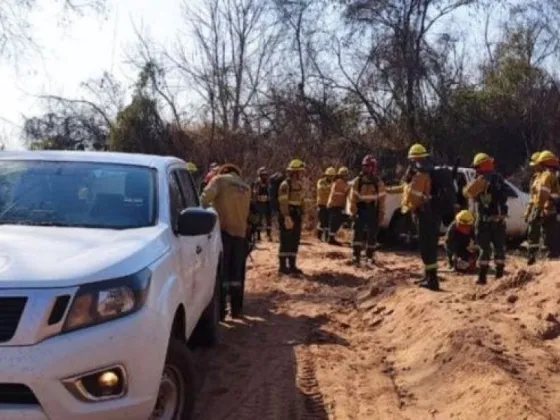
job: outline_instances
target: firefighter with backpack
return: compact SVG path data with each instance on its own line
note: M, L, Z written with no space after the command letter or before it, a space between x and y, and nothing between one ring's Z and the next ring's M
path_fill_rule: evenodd
M337 172L336 178L332 185L327 203L327 207L329 215L329 221L328 242L332 245L341 245L336 239L337 234L342 225L344 217L343 213L346 202L348 191L348 184L347 180L349 172L347 167L341 167Z
M280 184L278 192L279 214L280 241L279 252L279 273L300 275L302 272L297 265L297 257L301 236L304 199L304 193L302 179L302 175L305 170L305 164L299 159L294 159L289 164L287 168L287 178Z
M332 184L336 175L336 171L334 167L328 167L325 171L323 176L318 180L316 188L317 212L318 219L317 230L317 236L320 241L328 241L329 217L327 206Z
M507 196L503 177L495 171L495 160L486 153L477 153L474 158L472 164L478 175L464 189L464 196L475 201L476 217L476 238L480 251L478 263L479 269L477 284L486 284L491 254L493 248L497 279L504 276L505 259L506 219L508 215Z
M261 230L265 222L266 224L266 231L269 241L272 241L272 214L271 201L269 195L269 175L267 169L264 167L260 167L257 172L257 178L252 185L252 195L253 209L258 220L255 226L256 230L255 231L257 241L261 241Z
M541 236L543 237L547 252L549 258L558 258L558 252L555 238L557 219L556 221L557 212L555 198L560 193L560 189L556 175L559 165L559 160L552 152L548 151L541 152L536 160L536 165L538 165L540 172L536 177L531 189L531 200L532 206L530 214L528 218L529 225L528 236L529 251L528 260L528 264L531 265L535 263L538 250L540 246Z
M445 247L448 264L450 269L457 272L467 273L474 272L476 267L477 249L474 233L474 215L468 210L462 210L457 213L454 220L449 226L445 238Z
M352 182L352 186L349 197L350 211L351 218L354 218L354 227L352 247L353 247L353 260L354 264L360 266L362 250L365 246L367 262L374 262L374 249L380 223L384 216L386 191L384 183L377 175L377 160L371 155L366 155L362 161L362 171Z
M408 154L409 164L409 172L408 181L404 187L401 206L401 212L405 214L410 213L414 214L418 224L419 242L421 257L424 264L424 279L419 282L419 286L434 290L439 290L439 282L437 274L437 252L439 227L440 223L438 214L431 201L432 187L432 178L430 174L433 170L433 164L429 158L429 154L424 146L420 144L415 144L410 147Z

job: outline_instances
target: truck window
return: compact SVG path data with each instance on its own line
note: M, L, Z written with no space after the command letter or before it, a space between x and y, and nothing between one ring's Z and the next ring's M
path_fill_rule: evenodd
M178 226L178 219L181 212L186 206L185 206L179 183L177 176L176 171L172 171L168 176L169 188L169 198L170 218L172 227L174 232L177 232Z
M178 176L179 184L185 200L186 207L195 207L199 206L199 199L190 174L187 170L181 170L176 171Z

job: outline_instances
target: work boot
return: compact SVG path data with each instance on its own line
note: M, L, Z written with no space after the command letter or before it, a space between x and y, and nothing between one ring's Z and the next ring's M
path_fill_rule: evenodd
M368 263L375 264L375 259L373 250L368 250L366 253L366 259Z
M336 239L334 235L330 235L328 243L331 245L338 246L342 246L342 244L338 241Z
M317 234L316 232L317 238L319 241L323 241L323 232L321 230L317 230Z
M290 274L298 275L302 275L303 273L303 271L297 267L296 261L296 257L289 257L288 260L290 265L289 270Z
M273 240L272 235L270 227L266 232L267 232L267 236L269 241L272 242Z
M357 267L360 267L361 265L361 257L360 253L358 253L354 252L352 259L352 264Z
M437 271L435 270L428 270L425 275L425 279L421 282L419 284L420 287L426 288L433 291L438 291L439 289L439 281L437 275Z
M530 254L528 259L527 264L529 266L534 265L536 262L536 256L534 254Z
M480 268L479 266L479 271L478 278L476 284L480 285L484 285L487 284L487 280L488 268L487 266L481 266Z
M256 239L259 243L261 240L261 234L260 230L256 232Z
M496 271L495 278L497 279L501 279L504 275L504 265L497 265L496 267Z
M279 257L279 274L290 274L290 270L288 268L287 263L287 259L284 257Z

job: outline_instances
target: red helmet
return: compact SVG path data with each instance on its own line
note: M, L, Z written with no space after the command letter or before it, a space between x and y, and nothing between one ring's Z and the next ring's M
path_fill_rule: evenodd
M377 162L375 158L371 155L367 155L363 158L362 163L362 167L364 168L368 168L370 172L375 172L377 168Z

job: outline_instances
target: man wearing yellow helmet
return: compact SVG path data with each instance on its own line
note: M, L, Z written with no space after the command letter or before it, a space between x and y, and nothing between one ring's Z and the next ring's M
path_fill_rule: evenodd
M279 257L279 274L293 274L298 275L303 273L297 266L297 255L301 237L304 196L302 180L302 175L305 170L305 165L300 159L294 159L289 164L287 168L287 177L280 185L278 193L279 211L280 238Z
M541 152L537 151L531 155L529 166L532 170L532 173L529 185L531 198L528 203L526 210L524 214L524 218L525 222L529 223L529 218L532 212L534 206L533 199L536 195L536 181L539 175L542 171L542 167L537 163L538 158Z
M432 189L432 180L430 174L434 166L429 159L429 154L424 146L420 144L415 144L410 147L408 154L409 166L402 195L401 210L403 214L413 214L418 223L419 243L421 256L424 264L425 277L418 285L433 290L439 290L439 282L437 274L437 254L439 226L440 222L430 200Z
M462 210L455 215L455 219L448 227L445 239L445 247L449 268L455 271L467 273L473 271L476 267L476 249L474 234L474 215L468 210Z
M264 221L266 224L266 231L269 241L272 241L271 224L272 226L272 213L271 202L269 194L269 175L267 169L264 167L260 167L257 172L258 178L253 182L252 189L252 194L253 206L255 210L255 214L257 218L257 222L255 226L256 230L256 238L259 242L261 239L261 231Z
M231 300L231 317L241 317L243 306L245 272L247 252L247 244L246 240L248 228L249 210L251 199L251 187L241 179L241 170L234 164L225 164L220 167L205 188L201 196L201 204L205 207L212 205L218 214L219 218L223 248L224 277L223 284L224 293L229 293Z
M486 284L492 250L494 254L494 261L496 268L496 278L500 279L504 275L505 259L506 219L508 215L507 195L504 178L495 171L494 159L486 153L478 153L474 157L472 165L476 171L477 175L463 190L464 196L475 201L476 223L475 230L480 252L478 261L479 271L477 284Z
M349 172L347 167L341 167L338 171L334 182L331 188L327 205L329 213L329 243L333 245L342 245L336 240L336 236L343 222L343 212L346 202L348 191L348 183L347 181Z
M328 167L321 178L317 181L317 194L316 198L317 202L317 213L318 217L317 232L317 236L320 241L328 241L328 230L329 216L327 208L328 199L333 181L336 175L336 171L334 167Z
M531 201L533 205L529 218L528 241L528 264L531 265L536 262L536 256L540 246L541 236L544 237L544 241L549 258L558 258L558 252L555 237L557 233L556 225L557 225L556 217L557 213L555 198L560 194L560 189L556 175L559 165L559 159L550 151L542 151L536 160L536 164L540 167L541 173L537 176L531 191Z

